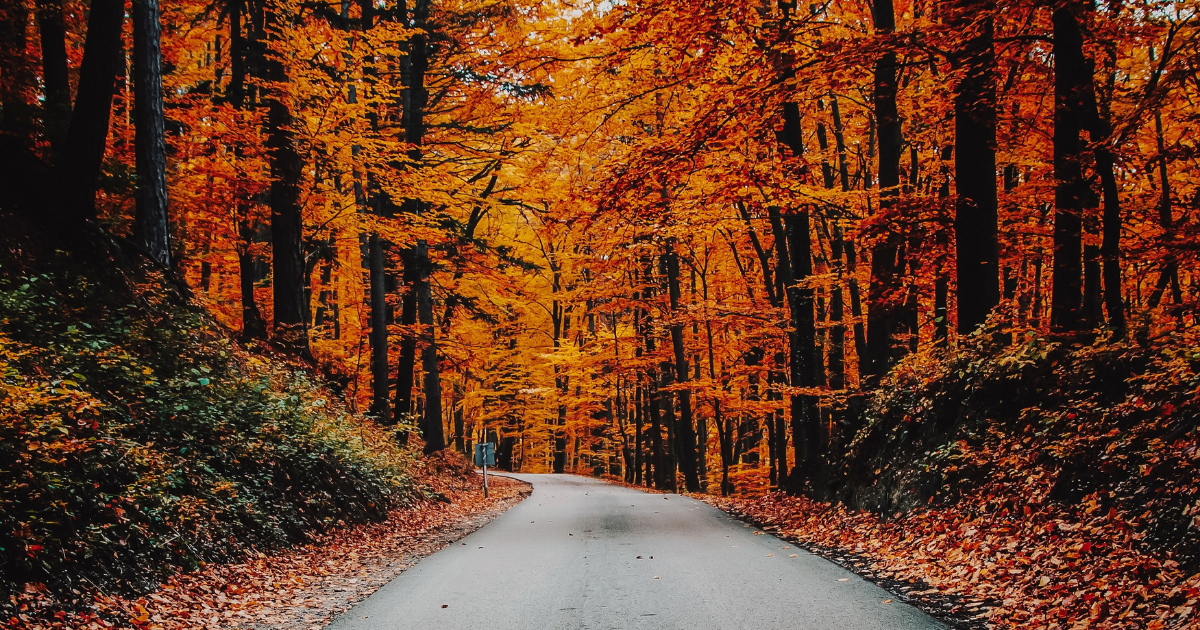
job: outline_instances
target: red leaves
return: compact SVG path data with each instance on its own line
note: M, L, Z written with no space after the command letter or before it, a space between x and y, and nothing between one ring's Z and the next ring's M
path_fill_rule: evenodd
M955 507L919 511L886 522L873 515L778 493L754 499L708 499L723 509L781 529L784 535L819 548L851 552L869 561L857 570L878 577L929 584L933 592L964 597L966 611L980 610L979 618L998 628L1046 628L1095 627L1132 629L1178 627L1200 623L1200 575L1188 576L1180 572L1177 561L1146 554L1121 514L1113 507L1096 519L1093 507L1075 512L1057 505L1040 504L1050 486L1044 480L1022 493L1025 484L991 482ZM973 513L965 507L990 504L994 508ZM1022 504L1019 513L994 506ZM984 602L1000 602L987 611ZM1096 503L1091 496L1083 504Z

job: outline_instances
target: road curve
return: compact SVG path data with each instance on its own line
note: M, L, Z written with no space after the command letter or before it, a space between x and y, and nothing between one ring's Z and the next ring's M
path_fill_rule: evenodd
M945 627L915 608L893 601L887 592L840 567L747 526L700 501L676 495L651 494L573 475L513 475L534 485L533 495L463 540L421 561L329 625L335 630L458 629L514 630L713 629L800 630L913 630Z

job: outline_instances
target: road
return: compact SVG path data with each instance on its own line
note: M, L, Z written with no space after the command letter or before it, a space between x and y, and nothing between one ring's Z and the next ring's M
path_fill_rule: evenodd
M510 475L535 487L531 496L463 540L421 561L329 625L334 630L400 629L451 630L478 628L487 630L736 629L775 630L907 630L945 628L915 608L893 601L891 594L836 565L753 528L700 501L676 495L652 494L571 475Z

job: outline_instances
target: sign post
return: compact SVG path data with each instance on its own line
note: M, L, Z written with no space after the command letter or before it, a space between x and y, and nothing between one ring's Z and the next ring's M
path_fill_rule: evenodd
M484 443L479 443L475 444L474 461L475 465L480 466L483 472L484 498L488 497L488 488L487 471L488 465L495 467L495 444L488 442Z

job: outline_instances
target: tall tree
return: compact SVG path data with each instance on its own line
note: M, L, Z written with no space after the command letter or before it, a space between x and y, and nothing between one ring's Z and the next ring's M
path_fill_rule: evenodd
M993 14L995 7L991 0L959 0L955 6L955 25L964 41L956 59L963 72L954 100L955 120L955 179L957 187L955 223L958 297L958 331L963 334L969 333L985 322L989 313L999 302L1000 269L998 248L996 158L996 84L993 42Z
M166 167L165 127L162 81L161 30L158 0L133 0L132 5L135 102L135 141L137 188L134 239L156 262L165 267L170 265L170 253Z
M265 90L267 147L271 173L270 204L271 210L273 317L274 322L273 338L286 350L302 356L309 355L307 304L305 300L307 279L303 246L303 221L300 194L303 163L295 143L294 121L286 96L287 71L279 51L271 50L264 60L264 73L270 87ZM289 17L285 13L288 5L280 0L263 0L264 24L268 43L279 42Z
M45 102L45 111L43 125L53 153L57 154L61 149L67 133L71 112L71 101L63 8L63 0L38 0L37 7Z
M664 254L671 314L670 332L675 366L675 381L685 387L689 379L689 373L684 342L682 315L680 308L681 293L679 278L679 262L674 239L669 239L666 245L667 250ZM686 389L679 389L680 414L675 433L679 466L684 475L686 488L690 492L698 492L700 488L697 454L696 436L693 418L691 392Z
M897 258L902 249L903 237L894 230L888 230L872 248L870 285L868 289L867 328L867 354L859 369L865 376L878 377L886 373L902 351L895 342L896 331L906 319L901 312L900 279L905 264ZM902 139L901 121L897 105L897 55L888 39L895 33L895 14L892 0L873 0L872 11L877 38L884 41L884 50L875 64L873 88L874 101L873 106L878 135L879 154L878 175L881 214L889 212L899 194Z
M1083 265L1082 222L1084 210L1091 206L1092 192L1083 175L1083 145L1081 139L1084 105L1084 85L1091 83L1091 70L1083 54L1083 39L1078 20L1082 17L1083 3L1079 0L1064 0L1055 7L1052 15L1054 44L1054 127L1053 142L1055 187L1051 329L1068 333L1081 330L1086 323L1082 313Z
M425 452L430 453L445 449L444 429L442 419L441 382L436 327L433 320L433 301L430 280L432 269L428 243L420 238L415 245L402 254L405 266L404 277L407 291L403 303L402 324L411 325L414 319L420 327L420 334L407 333L402 346L398 371L397 413L410 413L415 349L419 338L421 344L421 365L423 372L424 411L420 428L425 441ZM428 98L426 79L431 53L428 29L430 25L431 0L415 0L411 14L403 18L407 25L415 30L408 42L408 54L404 59L402 72L403 90L403 125L406 143L411 147L408 153L411 168L420 168L423 153L422 146L426 129L425 117ZM415 198L404 201L404 211L412 215L420 215L427 211L427 201Z
M89 12L88 27L75 102L67 135L58 165L63 177L63 211L71 221L78 222L96 219L95 199L98 178L105 152L112 102L117 78L124 74L123 46L121 33L125 15L123 0L93 0Z

